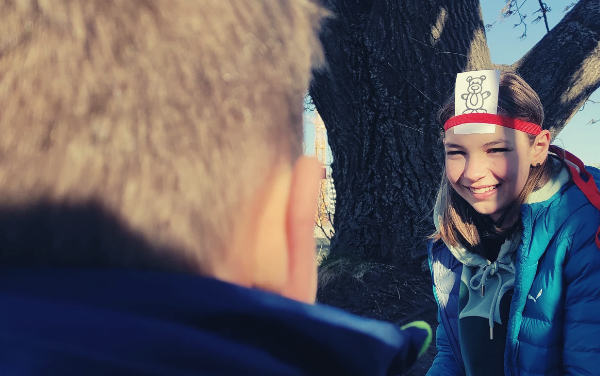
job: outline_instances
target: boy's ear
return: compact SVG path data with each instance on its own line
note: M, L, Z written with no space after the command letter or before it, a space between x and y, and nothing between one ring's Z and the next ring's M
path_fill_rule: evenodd
M550 132L547 130L543 130L536 138L533 146L532 153L532 161L531 165L534 166L544 163L547 157L550 144Z
M314 303L316 298L317 280L316 248L314 238L314 223L320 182L322 175L322 168L316 157L301 156L298 160L293 169L286 219L286 228L288 248L288 278L281 294L292 299L308 303Z

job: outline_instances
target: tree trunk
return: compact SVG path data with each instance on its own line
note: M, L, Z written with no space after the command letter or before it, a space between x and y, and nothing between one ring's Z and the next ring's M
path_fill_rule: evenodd
M324 4L335 15L324 24L321 36L326 58L326 68L316 72L309 92L326 126L334 161L332 167L336 193L335 235L332 241L331 254L348 254L367 260L396 264L405 261L406 257L424 254L427 236L433 232L431 212L441 177L443 158L440 140L441 129L435 121L435 114L453 93L456 72L492 68L479 1L471 0L412 1L404 0L323 0ZM531 57L525 56L516 67L540 94L544 102L557 106L549 114L549 124L558 124L571 116L597 85L597 78L585 81L585 90L572 88L583 82L577 75L575 66L584 68L584 60L597 61L598 57L590 55L598 46L597 16L581 17L572 16L585 10L589 12L599 2L582 0L558 26L532 50ZM557 82L535 75L542 56L567 43L569 39L556 37L562 44L552 39L555 34L568 34L572 29L579 30L578 38L585 36L585 48L579 47L579 66L575 57L572 62L541 69L546 72L555 69L553 80L569 77L571 90L579 90L569 105L555 103L556 92L551 87Z
M334 161L332 167L336 191L336 205L335 236L332 242L332 252L351 253L362 258L393 263L412 253L424 250L426 237L432 230L430 211L440 179L441 167L440 128L435 122L435 115L452 91L456 73L466 69L491 67L479 2L474 0L418 1L377 0L373 1L331 1L325 4L336 15L324 25L322 37L327 63L326 69L316 73L310 92L316 106L326 125Z

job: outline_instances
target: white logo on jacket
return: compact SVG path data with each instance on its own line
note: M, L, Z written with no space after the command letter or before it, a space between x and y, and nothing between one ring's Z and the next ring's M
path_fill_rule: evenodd
M542 295L542 290L541 288L539 292L535 298L530 294L529 293L527 298L533 300L535 304L536 303L538 298Z

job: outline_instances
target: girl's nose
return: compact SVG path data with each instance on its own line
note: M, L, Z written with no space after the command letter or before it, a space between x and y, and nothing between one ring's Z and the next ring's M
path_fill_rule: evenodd
M472 156L469 156L466 160L464 169L463 173L463 177L470 182L475 182L480 180L487 175L488 171L487 164L483 159Z

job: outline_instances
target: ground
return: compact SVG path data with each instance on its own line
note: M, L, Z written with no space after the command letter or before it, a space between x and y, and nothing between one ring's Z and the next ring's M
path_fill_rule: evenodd
M351 261L346 259L330 260L325 258L319 269L319 288L317 296L318 302L340 308L357 315L386 321L401 325L416 320L422 320L428 322L434 332L437 326L436 304L433 295L430 274L427 268L423 268L422 264L423 260L417 260L400 268L382 264ZM436 355L434 341L429 349L410 370L405 376L418 376L425 375Z

